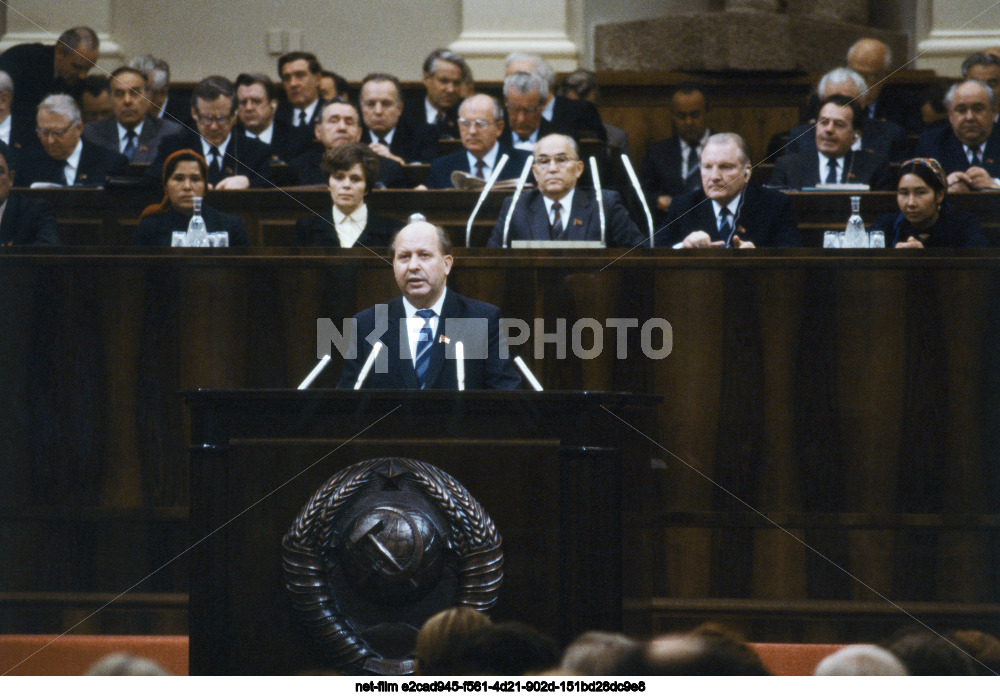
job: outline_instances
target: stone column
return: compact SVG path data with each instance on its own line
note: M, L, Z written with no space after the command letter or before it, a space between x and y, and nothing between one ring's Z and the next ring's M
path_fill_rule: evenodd
M921 24L926 28L926 35L917 43L916 52L917 58L916 67L920 69L934 69L941 75L959 77L961 63L969 54L994 46L1000 46L1000 8L994 7L984 12L989 5L982 3L972 3L967 0L921 0L920 13Z
M477 80L502 79L504 58L512 51L527 51L541 54L557 72L575 70L578 66L579 49L577 42L582 31L579 0L514 0L505 3L498 0L462 0L462 33L450 48L465 57L472 68Z
M100 42L100 66L111 70L123 61L122 49L111 35L112 21L112 0L18 0L6 4L6 32L0 40L0 52L16 44L37 42L51 45L64 30L75 26L89 26L97 32Z

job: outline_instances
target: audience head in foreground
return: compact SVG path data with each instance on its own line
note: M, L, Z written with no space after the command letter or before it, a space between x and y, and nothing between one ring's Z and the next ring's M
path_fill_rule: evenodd
M848 646L824 658L815 669L815 676L907 676L908 672L902 662L891 653L883 648L873 645L862 644Z
M416 674L424 676L454 674L457 667L457 657L470 635L492 623L484 613L467 606L457 606L441 611L427 619L417 635L415 651L416 665Z

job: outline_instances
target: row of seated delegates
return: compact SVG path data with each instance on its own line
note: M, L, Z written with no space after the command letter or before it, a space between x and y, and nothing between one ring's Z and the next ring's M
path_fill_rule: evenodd
M27 245L56 245L60 244L54 210L47 201L27 196L20 192L12 191L16 173L11 164L12 160L11 148L0 140L0 246Z
M208 187L209 173L207 163L200 153L189 149L174 151L165 158L162 168L162 177L164 196L160 203L148 206L141 214L133 244L137 246L171 246L173 231L186 231L194 210L194 198L205 196ZM204 204L201 212L208 232L228 232L230 246L250 246L250 240L240 219L223 213Z
M900 211L882 216L870 228L883 230L887 247L903 248L948 247L986 247L987 242L981 231L978 220L970 213L953 208L945 199L948 187L945 173L938 160L921 158L905 162L900 169L900 177L897 189L897 201Z
M833 94L822 100L813 133L802 135L812 139L815 147L780 157L777 161L770 182L771 186L798 189L814 187L821 183L832 184L868 184L871 190L892 190L894 183L888 158L883 155L865 150L853 150L852 145L858 141L863 123L863 114L856 101L840 94Z

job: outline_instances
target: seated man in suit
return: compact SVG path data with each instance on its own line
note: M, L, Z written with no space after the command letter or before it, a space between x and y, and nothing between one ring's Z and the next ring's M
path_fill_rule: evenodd
M535 147L533 171L539 189L522 195L512 215L507 239L583 241L602 241L600 213L594 192L578 190L576 185L585 168L579 156L578 146L571 137L554 133L541 139ZM605 220L605 238L607 246L631 248L648 244L648 236L643 235L630 217L617 192L604 190L602 196ZM503 234L513 197L508 197L502 205L498 221L488 241L488 247L503 247Z
M533 152L538 141L551 133L556 132L550 122L542 117L543 106L548 100L548 84L541 75L534 73L514 72L506 76L503 85L503 94L507 126L501 134L500 142L504 145L529 152Z
M961 73L963 80L978 80L985 83L996 93L1000 87L1000 57L987 52L977 52L966 58L961 65Z
M745 143L739 135L732 133L721 133L710 136L702 150L700 165L702 190L678 195L673 199L665 225L655 233L655 247L691 248L712 246L742 248L800 246L799 235L793 216L790 199L782 193L750 183L750 157Z
M106 76L96 74L87 76L83 81L78 103L81 108L82 119L85 126L90 123L113 116L110 92L110 81Z
M368 144L375 153L400 164L415 163L428 163L437 157L437 131L431 124L401 120L403 109L402 87L397 77L383 73L371 73L362 80L360 95L360 105L364 127L361 142Z
M287 98L287 103L281 104L275 115L275 120L288 128L286 142L276 144L275 148L287 162L309 150L313 145L314 128L319 121L324 102L320 97L319 90L322 68L315 54L299 51L283 54L278 60L278 70Z
M894 122L875 118L865 117L860 130L860 138L852 145L852 149L868 151L885 157L891 162L901 162L909 158L910 143L902 126ZM868 93L869 87L862 76L848 68L837 68L824 75L818 84L816 95L820 101L836 93L864 103L864 95ZM794 126L789 133L787 146L776 154L780 156L808 150L815 151L815 140L813 136L814 120Z
M786 187L798 189L813 187L820 183L835 184L868 184L872 190L889 190L895 187L889 164L884 157L864 151L852 151L851 147L858 136L862 115L855 101L844 96L835 94L823 100L819 112L814 136L816 147L814 152L805 151L782 157L777 160L770 184L776 187Z
M60 241L57 230L55 214L51 204L44 200L26 197L21 193L12 191L15 173L11 165L11 149L0 140L0 246L25 245L59 245Z
M131 164L148 165L154 160L162 138L182 132L182 126L150 117L148 113L151 105L146 75L137 69L124 66L113 71L110 83L110 87L113 116L85 125L83 132L83 137L103 147L120 153L130 160Z
M651 198L651 207L658 211L661 218L669 208L673 197L682 193L699 189L701 185L698 167L701 150L711 131L707 125L707 105L705 96L701 88L693 84L682 84L675 89L670 101L673 137L649 145L640 167L640 176L646 195Z
M517 72L537 73L546 81L548 94L542 109L542 117L552 125L553 132L566 134L576 138L596 138L606 142L607 134L597 109L593 104L587 101L570 99L555 95L555 73L551 66L537 54L529 53L515 52L508 55L505 62L505 77Z
M947 181L949 193L1000 188L1000 132L996 127L995 120L997 113L997 94L986 84L977 80L968 80L951 87L945 97L949 123L926 131L921 135L916 148L916 156L937 159L948 175Z
M183 127L196 128L191 118L190 97L185 91L170 87L170 68L168 63L161 58L147 54L135 58L129 62L129 67L135 68L143 72L147 76L149 89L149 97L152 104L150 108L150 115L158 119L179 124Z
M429 54L423 64L423 82L426 92L424 96L406 100L401 118L410 125L429 124L434 127L436 138L459 138L458 122L458 108L461 97L461 90L467 75L472 74L464 59L459 55L447 49L436 49Z
M388 303L365 310L356 316L358 348L356 357L345 360L338 388L353 388L360 372L374 345L365 337L376 336L386 347L362 385L367 388L386 389L457 389L456 361L449 354L454 342L461 341L465 347L464 371L466 389L511 389L519 388L520 379L507 355L507 348L500 337L500 310L493 305L466 298L445 288L453 263L450 240L444 230L425 222L415 222L408 225L398 232L390 246L396 282L402 294Z
M36 183L47 183L62 186L77 186L102 187L109 175L121 175L127 170L128 160L122 155L81 138L83 127L81 114L77 104L69 95L57 94L46 98L38 105L36 133L41 144L41 152L36 148L28 148L19 158L16 166L20 167L18 182L20 186L30 186Z
M892 71L893 57L890 47L882 41L872 38L861 38L850 47L846 56L846 66L860 75L868 86L868 91L864 93L862 101L865 118L869 120L893 122L901 127L906 133L917 133L920 129L921 123L919 97L912 87L901 84L886 83ZM899 162L903 160L893 158L891 161Z
M509 158L498 180L514 179L520 176L527 158L525 152L501 145L499 140L504 128L502 109L493 97L483 94L477 94L463 101L459 111L459 126L461 134L462 149L432 161L427 187L433 189L454 188L451 176L453 171L461 171L485 180L490 177L502 154L507 154Z
M12 157L16 159L25 147L31 145L35 139L35 135L33 131L18 130L12 117L11 106L13 98L13 83L9 75L0 69L0 141L7 145L11 148ZM16 162L8 162L8 165L16 168Z
M287 123L276 121L275 114L278 107L278 87L265 75L257 73L241 73L235 82L237 102L237 122L233 131L250 139L255 139L272 148L272 161L283 162L288 155L287 146L289 142L290 127Z
M359 110L343 97L336 97L322 108L319 120L314 129L315 137L320 143L288 163L292 180L295 185L310 185L327 184L330 175L321 166L324 152L339 145L350 143L359 143L361 139L361 128ZM407 185L401 166L396 162L378 155L378 179L373 184L378 188L403 188Z
M259 141L233 132L236 119L237 103L235 86L227 79L220 76L210 76L198 83L193 92L191 114L197 128L197 133L186 131L164 138L154 161L146 171L146 176L154 180L159 188L164 161L171 153L184 149L191 149L203 155L209 167L209 186L214 189L231 189L262 188L270 185L271 172L270 168L271 148Z

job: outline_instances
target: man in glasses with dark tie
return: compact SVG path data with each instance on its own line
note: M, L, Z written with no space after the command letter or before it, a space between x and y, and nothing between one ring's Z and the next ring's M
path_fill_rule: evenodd
M193 91L191 113L198 133L187 131L165 138L162 142L156 159L146 171L146 176L159 181L165 159L176 150L191 149L203 156L208 164L209 184L212 189L231 189L262 188L269 186L271 174L270 166L271 148L257 140L248 138L242 133L234 132L237 108L236 88L228 79L220 76L210 76L200 81Z
M947 174L948 192L960 192L1000 188L1000 132L994 127L998 108L998 96L986 83L975 80L967 80L951 87L946 94L944 102L948 113L949 124L926 131L920 137L915 152L918 157L933 158L938 160Z
M521 380L501 346L500 311L496 306L464 297L446 288L447 279L454 262L449 238L443 229L425 222L413 222L399 231L390 246L395 279L402 296L364 311L356 316L357 356L345 360L338 387L352 389L376 342L382 342L381 359L376 359L362 386L379 389L458 389L455 347L460 340L464 348L464 386L468 389L517 389Z
M134 165L149 165L155 158L159 145L165 137L182 132L182 125L148 116L152 104L148 87L148 79L144 72L124 65L114 71L110 80L110 97L113 116L88 123L83 129L83 137L101 146L121 153Z

